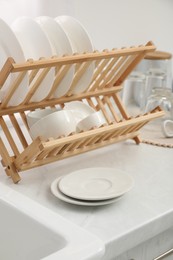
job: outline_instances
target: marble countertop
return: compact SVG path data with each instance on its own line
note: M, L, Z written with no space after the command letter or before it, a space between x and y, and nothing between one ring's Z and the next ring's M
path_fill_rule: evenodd
M141 143L140 145L136 145L132 140L115 144L93 151L37 168L20 173L22 178L21 182L16 185L4 174L2 166L0 166L1 175L0 176L0 181L7 185L13 189L18 191L78 225L97 236L105 243L106 251L105 255L102 260L109 260L114 257L173 226L173 149L167 148L159 147ZM58 177L79 169L89 167L99 167L111 167L116 169L120 169L134 178L135 184L132 190L131 190L117 202L109 205L96 207L89 207L72 205L62 201L52 195L50 189L51 182Z

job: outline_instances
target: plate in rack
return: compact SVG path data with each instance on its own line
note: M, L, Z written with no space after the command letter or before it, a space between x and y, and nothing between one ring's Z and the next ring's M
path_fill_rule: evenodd
M25 59L32 59L37 60L41 58L51 58L53 54L52 51L51 46L44 32L40 27L38 23L33 19L29 17L20 17L15 20L12 24L12 28L17 38L20 43L25 56ZM38 89L35 92L31 98L32 103L33 102L38 102L44 99L48 95L54 80L55 75L55 71L52 67L47 73L46 75L39 85ZM41 75L42 70L40 70L36 75L30 86L32 87L39 78Z
M55 20L63 29L68 37L72 47L73 53L76 53L81 54L86 52L90 53L94 51L94 48L92 43L91 38L86 30L82 24L76 19L70 16L64 16L66 15L62 16L59 16L55 18ZM72 91L72 94L78 94L84 92L88 87L91 82L93 75L95 67L95 66L93 62L91 62L91 63L80 77L75 87Z
M12 57L16 63L23 63L26 61L21 46L14 33L11 29L10 26L1 19L0 20L0 70L1 70L7 59L7 58ZM29 80L29 76L27 72L26 74L11 98L8 103L7 105L10 106L15 106L20 104L24 99L28 91ZM15 81L18 76L19 73L11 73L8 77L1 89L0 98L2 102L6 95L10 89L11 84Z

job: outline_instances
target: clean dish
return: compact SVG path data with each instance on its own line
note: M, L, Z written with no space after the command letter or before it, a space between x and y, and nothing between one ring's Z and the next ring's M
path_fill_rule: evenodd
M46 116L55 112L58 111L56 108L46 108L44 109L37 109L34 111L29 112L26 116L27 120L27 121L29 128L39 120Z
M173 120L169 119L165 120L164 120L162 124L162 130L165 136L166 137L170 138L173 137Z
M71 43L72 49L74 53L78 53L80 54L86 52L93 52L94 50L93 45L89 36L82 24L77 20L72 17L68 16L59 16L55 18L55 20L63 29L67 35ZM91 63L79 80L74 89L72 92L73 94L77 94L85 91L89 85L92 79L95 67L94 68L94 63Z
M107 122L104 116L103 115L102 111L98 111L96 112L95 112L86 117L80 121L78 123L76 127L77 131L78 132L85 131L89 130L93 128L98 128L102 126L103 125L107 124Z
M67 54L68 55L72 55L73 51L69 40L66 34L62 28L53 18L46 16L40 16L35 19L45 33L51 45L52 49L53 55L62 56ZM71 85L74 75L75 70L74 65L68 70L68 71L58 86L58 87L54 93L53 96L57 98L62 96L66 94L68 91Z
M30 134L33 140L34 139L38 136L41 136L45 138L54 137L52 138L57 138L61 136L67 136L71 133L75 132L76 130L76 125L73 114L71 111L62 110L50 114L37 121L36 123L31 126L30 130Z
M92 107L88 105L83 102L79 101L70 101L72 102L65 103L64 110L69 110L73 111L76 121L76 123L77 123L86 117L90 115L95 112L96 112Z
M71 173L62 178L59 183L59 188L61 192L68 196L76 199L89 200L103 200L115 198L121 196L127 192L132 188L133 184L133 179L129 176L123 172L117 169L109 168L85 168L87 169L82 169Z
M16 63L21 63L25 62L25 59L24 54L20 45L15 35L9 26L1 19L0 20L0 70L1 70L6 61L8 57L12 57ZM28 74L26 74L23 79L19 86L15 91L13 95L8 103L8 106L12 106L19 105L24 99L28 91L29 79L29 78ZM1 89L3 94L1 99L5 98L6 94L9 90L10 89L10 85L14 82L18 75L18 73L11 73L10 76L9 76Z
M97 206L106 205L117 202L122 196L111 199L98 201L85 201L72 198L69 197L62 193L59 188L59 183L61 179L61 177L54 180L51 185L51 191L53 195L61 200L71 204L77 205L88 206Z
M26 59L30 59L31 58L35 60L37 60L42 57L49 58L53 55L51 47L49 42L44 32L37 23L37 22L32 19L33 18L25 17L20 17L12 23L12 28L21 45ZM55 71L52 67L34 94L31 99L31 101L35 102L43 100L48 94L52 86L55 75ZM32 83L33 85L35 81L38 78L39 74L35 77L35 79Z

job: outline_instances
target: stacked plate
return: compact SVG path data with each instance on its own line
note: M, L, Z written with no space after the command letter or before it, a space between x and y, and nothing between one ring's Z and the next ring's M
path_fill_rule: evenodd
M12 57L16 63L24 63L26 60L31 59L37 60L41 58L50 58L53 56L61 57L65 55L71 55L74 53L94 52L93 45L89 36L83 25L77 20L69 16L59 16L54 19L47 16L42 16L34 18L22 16L16 19L10 26L0 19L0 70L1 70L8 57ZM33 81L29 84L29 73L27 73L11 98L8 103L8 106L13 106L18 105L23 102L29 90L33 87L41 72L41 69ZM38 102L44 100L50 92L57 72L55 69L51 68L31 98L31 102ZM67 94L73 83L78 67L73 64L66 73L64 77L59 84L53 95L54 98L58 98ZM95 67L93 62L91 62L76 84L72 91L72 94L78 94L84 92L88 87L92 79ZM16 80L18 73L14 73L9 76L5 83L0 90L0 101L3 101L6 97L11 88L11 84Z
M55 179L51 185L51 192L58 198L63 201L73 204L87 206L96 206L110 204L115 202L119 200L126 193L133 187L133 179L125 173L115 169L111 168L88 168L75 171L63 177Z

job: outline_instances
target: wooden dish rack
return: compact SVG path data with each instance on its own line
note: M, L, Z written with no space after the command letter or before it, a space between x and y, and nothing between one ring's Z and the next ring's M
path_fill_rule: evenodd
M20 172L88 151L110 144L128 139L133 139L138 145L140 141L138 130L151 120L163 115L163 111L159 107L149 113L134 117L130 117L122 103L119 93L122 89L122 84L127 77L135 67L144 57L147 53L155 50L155 46L150 42L146 43L148 44L135 47L107 50L100 52L96 51L92 53L76 54L70 56L43 58L36 60L29 60L21 64L17 64L12 58L8 58L0 73L0 87L2 90L4 84L11 73L18 73L16 79L12 83L6 96L0 104L0 123L1 127L0 148L0 152L2 159L2 164L7 175L11 177L14 183L20 182L19 172ZM36 109L43 109L49 107L63 107L65 102L76 101L74 100L82 101L88 104L97 111L101 110L106 120L107 124L99 128L83 132L73 134L66 137L44 139L40 136L33 141L30 136L26 118L27 113ZM25 99L20 105L14 106L8 106L9 101L25 75L29 74L30 85L40 70L41 72L34 84L29 90ZM56 74L53 84L47 97L43 100L39 102L30 102L30 99L46 76L48 72L51 68L55 68ZM52 98L53 94L71 66L75 66L76 70L70 89L65 96L58 98ZM90 84L84 92L79 94L72 94L72 91L80 78L91 63L94 63L95 67L93 78Z

